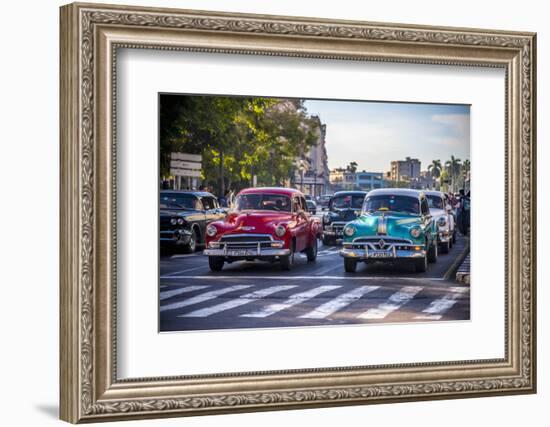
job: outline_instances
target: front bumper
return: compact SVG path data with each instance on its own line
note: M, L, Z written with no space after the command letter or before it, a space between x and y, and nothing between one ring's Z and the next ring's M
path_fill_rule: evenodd
M191 238L191 233L189 230L181 229L174 230L160 230L160 242L161 246L168 246L189 245Z
M251 240L245 242L227 241L220 241L210 242L207 249L203 250L203 254L207 256L216 256L233 259L257 259L278 257L290 255L290 249L284 247L284 241L272 240L255 241Z
M365 260L389 261L399 259L411 259L422 258L426 256L426 251L424 246L408 245L393 245L385 249L373 249L367 245L360 245L356 243L344 243L344 247L339 252L341 257L355 259L360 261Z
M268 258L275 257L286 256L290 254L290 249L275 249L261 248L259 251L254 249L223 249L207 249L203 251L203 254L209 256L218 256L228 258L253 258L257 259L262 258Z
M438 233L438 239L439 243L446 243L450 241L452 237L451 233L447 230L440 230Z

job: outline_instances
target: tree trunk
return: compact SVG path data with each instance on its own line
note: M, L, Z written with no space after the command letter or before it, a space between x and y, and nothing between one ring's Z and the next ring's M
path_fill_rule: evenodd
M220 194L218 195L222 196L225 194L225 190L224 173L224 155L222 150L220 150L220 156L219 154L220 162L220 169L219 173L220 177Z

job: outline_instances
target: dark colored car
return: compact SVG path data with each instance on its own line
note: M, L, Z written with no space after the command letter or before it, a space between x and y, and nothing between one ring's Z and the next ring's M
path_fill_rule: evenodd
M306 201L308 212L314 215L316 215L317 211L317 204L312 200L311 199L309 200L306 199Z
M160 249L181 248L188 253L194 252L197 247L205 244L206 228L208 223L224 218L226 214L225 210L221 208L215 196L207 192L190 191L164 190L160 192Z
M468 235L470 228L470 198L466 196L461 197L459 206L457 210L457 223L459 231L464 235Z
M322 209L327 209L330 201L333 196L328 194L326 194L319 197L319 205L321 208Z
M343 231L344 227L347 223L356 219L360 215L364 200L368 192L362 191L339 191L332 196L328 204L328 211L323 217L323 244L328 246L337 244L343 237Z

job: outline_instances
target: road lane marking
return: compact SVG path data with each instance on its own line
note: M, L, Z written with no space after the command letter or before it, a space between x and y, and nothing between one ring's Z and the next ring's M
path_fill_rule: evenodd
M201 265L201 266L190 268L183 270L178 271L170 273L166 273L166 275L162 276L161 277L161 278L166 277L174 277L174 275L178 275L179 274L188 272L201 269L205 269L209 268L205 265Z
M445 312L446 312L456 304L458 299L470 289L463 287L453 287L449 289L454 293L447 294L440 298L432 301L428 308L424 309L421 313L425 313L417 316L413 319L428 320L440 320Z
M256 280L260 278L267 280L289 280L293 279L302 280L306 279L323 280L332 280L336 279L345 280L386 280L397 281L401 280L416 281L447 281L446 279L439 277L419 277L383 276L385 277L377 276L316 276L312 275L306 276L295 276L289 275L271 276L255 275L244 276L237 274L231 276L225 275L210 275L196 276L192 275L186 276L169 276L165 275L160 277L160 279L200 279L215 280L219 279L223 280L228 279L240 279L245 280L252 279Z
M187 292L191 292L195 290L200 290L208 287L208 285L197 285L195 286L189 286L181 288L166 291L160 292L160 299L161 301Z
M282 285L271 287L240 296L232 300L209 307L193 311L189 313L177 316L178 317L206 317L224 311L238 307L270 295L274 293L290 289L297 287L297 285Z
M316 319L322 319L347 306L358 300L363 296L379 288L381 286L362 286L343 294L323 304L306 314L299 316L299 318Z
M327 286L322 286L303 292L292 295L286 300L284 302L280 303L271 304L257 311L241 315L240 317L253 317L264 318L283 310L308 300L322 293L330 291L342 287L337 285L325 285Z
M375 308L370 309L364 313L358 316L358 318L365 319L383 319L389 314L397 310L412 299L415 295L423 289L423 287L417 286L406 286L399 291L391 295L386 302L380 304Z
M234 291L245 289L250 287L253 285L236 285L225 288L207 292L185 300L180 301L165 305L160 307L160 312L182 308L191 305L214 299L221 295Z

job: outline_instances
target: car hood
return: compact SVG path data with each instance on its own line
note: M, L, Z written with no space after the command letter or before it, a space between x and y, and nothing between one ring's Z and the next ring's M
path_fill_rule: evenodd
M430 214L435 218L445 215L446 217L447 213L445 210L436 208L430 208Z
M361 210L357 209L345 208L347 209L333 210L329 211L327 214L331 221L347 221L345 222L352 221L356 219L357 219L357 213Z
M411 241L410 228L421 225L421 218L417 216L386 214L378 214L374 215L368 214L364 214L351 223L356 227L356 233L349 239L360 237L385 236L408 239Z
M278 224L287 224L293 221L293 217L291 213L282 212L264 211L247 211L243 212L233 212L228 215L223 223L226 230L231 230L235 232L266 233L271 233Z
M165 209L161 209L160 212L160 217L171 217L175 216L184 217L194 214L195 214L199 211L193 210L179 210Z

